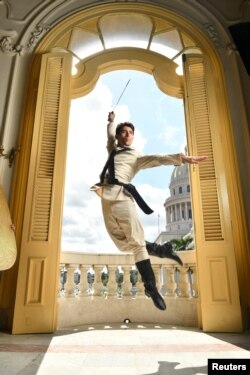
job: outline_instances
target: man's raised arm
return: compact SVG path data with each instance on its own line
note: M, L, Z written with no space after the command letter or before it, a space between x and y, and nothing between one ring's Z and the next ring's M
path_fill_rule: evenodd
M114 148L116 140L115 135L115 131L116 127L114 121L115 117L115 113L113 111L108 113L108 117L107 134L107 149L109 154Z

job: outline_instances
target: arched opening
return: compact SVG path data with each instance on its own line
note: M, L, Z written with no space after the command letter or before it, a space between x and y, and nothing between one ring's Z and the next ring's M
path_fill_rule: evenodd
M224 83L220 78L223 74L215 51L203 34L196 27L177 15L157 7L144 5L112 4L84 11L70 17L52 30L36 50L37 56L34 60L25 121L28 129L21 139L27 150L23 157L24 166L19 184L18 197L25 204L19 268L16 305L14 313L13 332L43 332L55 329L56 323L56 310L55 291L57 284L57 277L53 270L57 269L60 247L60 235L67 137L67 128L69 99L91 91L101 73L116 69L130 68L148 72L154 76L159 87L168 94L184 98L189 152L195 154L208 153L209 159L204 167L192 169L191 180L196 231L197 257L200 271L199 280L201 303L202 326L204 330L239 331L242 327L242 321L234 249L236 238L232 238L231 223L238 220L237 213L232 205L234 176L232 169L234 154L228 151L234 147L230 134L230 120L227 110ZM117 24L117 11L123 16L128 11L142 27L135 30L131 24L129 42L140 39L144 48L125 46L117 47L109 28L102 28L102 36L106 35L110 49L104 49L105 38L98 41L96 37L105 17L114 17ZM202 46L202 53L193 54L194 50L186 51L191 53L184 55L184 76L176 75L176 61L158 53L157 44L165 45L166 33L171 32L171 41L177 45L176 33L170 28L174 24L179 27L190 47L190 41L196 41L195 47ZM84 32L80 31L80 36L86 39L86 51L88 40L92 41L94 55L80 57L77 73L72 79L71 74L72 55L67 47L73 30L77 28L83 25ZM150 29L147 16L155 21ZM32 82L40 77L37 95L37 86ZM145 36L149 34L150 43L145 43ZM91 29L91 38L86 33L86 28Z
M90 186L99 180L100 171L107 156L106 143L106 127L107 113L113 108L128 81L129 83L120 101L115 109L117 123L124 121L132 121L136 127L134 147L145 154L185 152L186 139L183 100L165 95L157 86L152 75L143 72L132 70L118 70L101 75L93 91L89 94L71 101L68 145L63 228L61 250L88 253L120 253L107 235L102 218L100 199L90 191ZM154 242L157 236L164 230L166 224L164 203L168 195L168 187L174 166L147 169L138 174L133 181L137 188L151 205L154 213L148 216L139 210L138 212L148 241ZM170 238L186 233L179 233L174 232Z

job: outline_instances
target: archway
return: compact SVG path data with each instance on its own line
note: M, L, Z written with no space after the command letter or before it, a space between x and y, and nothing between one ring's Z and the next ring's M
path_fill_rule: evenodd
M153 76L144 72L131 70L117 70L102 74L94 88L89 94L76 99L71 99L65 190L61 252L73 251L87 253L120 253L108 236L103 223L100 200L89 188L98 180L100 171L107 156L106 143L106 126L107 112L114 109L116 116L116 124L128 120L132 121L136 128L134 147L145 154L185 152L186 137L183 100L164 94L158 87ZM133 182L142 193L146 200L151 204L154 211L153 215L145 215L140 209L138 212L148 241L154 241L161 231L165 232L166 214L164 203L168 195L168 186L174 166L167 167L163 166L159 168L147 169L135 176ZM169 233L169 237L178 236L178 233ZM124 92L117 106L115 105L122 92ZM191 225L191 221L187 227L187 232ZM183 228L184 223L178 224ZM84 122L88 126L83 126Z
M230 134L230 123L227 110L224 83L220 78L223 74L216 54L209 42L198 29L177 15L160 8L144 5L113 4L90 9L70 17L52 30L40 45L34 60L25 121L28 131L23 135L22 142L26 145L27 151L23 158L24 165L17 195L25 202L16 303L14 312L13 333L53 331L56 327L56 303L55 292L57 284L57 274L53 271L57 269L60 247L60 237L67 136L68 105L70 97L81 95L91 90L95 83L99 74L106 71L128 67L148 72L154 76L159 86L164 92L185 98L185 104L189 152L195 154L206 154L210 157L203 167L192 169L191 174L196 235L198 265L201 270L199 281L201 300L202 326L205 331L238 331L242 329L242 323L234 247L237 238L233 239L231 231L231 223L238 220L236 211L231 203L233 199L233 182L235 178L231 165L235 164L234 153L228 152L234 148ZM71 74L71 65L72 55L64 45L68 43L68 37L74 27L82 25L96 31L100 16L116 14L135 14L137 20L143 15L154 19L159 31L164 23L175 23L192 40L196 40L198 45L202 45L202 53L196 54L189 53L184 55L184 79L175 73L175 62L155 51L134 47L116 47L100 51L81 60L78 65L78 74L72 79ZM32 82L40 76L38 87ZM223 163L227 156L227 163Z

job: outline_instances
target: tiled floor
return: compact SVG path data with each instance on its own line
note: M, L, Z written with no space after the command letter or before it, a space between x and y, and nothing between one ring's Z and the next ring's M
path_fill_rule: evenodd
M5 333L0 333L0 375L30 374L49 375L154 375L184 375L207 374L207 358L250 358L250 332L248 331L243 334L236 334L218 333L212 334L204 333L198 329L149 324L141 325L129 324L104 326L105 325L86 326L68 330L61 330L53 334L10 335Z

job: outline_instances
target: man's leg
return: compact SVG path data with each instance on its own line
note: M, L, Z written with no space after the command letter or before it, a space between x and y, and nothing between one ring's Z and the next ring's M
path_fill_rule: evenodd
M162 310L166 310L166 306L165 302L159 293L156 286L156 281L155 277L150 261L150 259L147 259L136 263L137 268L141 275L143 283L144 283L145 290L145 294L149 297L151 297L154 304L158 309Z
M133 252L135 259L135 263L144 283L145 293L148 297L151 297L153 302L158 309L162 310L166 310L166 305L163 299L157 290L155 277L145 245L144 232L138 217L136 209L133 202L129 200L121 201L109 202L102 200L103 216L108 233L120 251Z
M143 228L139 220L137 212L134 205L133 201L129 200L119 201L110 201L102 200L102 204L103 214L105 225L108 233L115 244L120 251L125 252L129 252L134 254L135 262L138 262L142 260L149 259L148 253L146 249L144 237L144 233Z
M150 255L162 258L168 258L173 260L180 264L182 267L183 263L182 260L180 258L175 251L174 251L170 242L167 242L162 245L157 244L146 241L146 247L149 255Z

